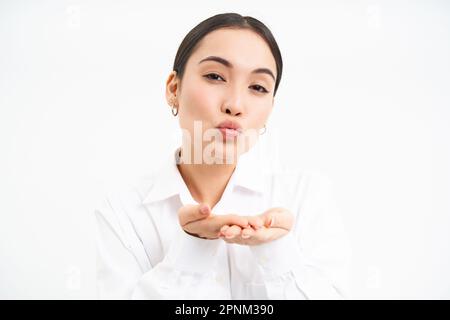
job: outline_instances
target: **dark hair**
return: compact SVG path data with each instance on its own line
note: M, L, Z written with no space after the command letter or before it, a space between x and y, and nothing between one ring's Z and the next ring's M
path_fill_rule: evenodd
M179 79L182 80L184 73L186 64L189 58L195 50L201 39L209 33L220 28L225 28L248 29L253 31L260 35L267 43L275 59L276 63L277 73L274 92L275 95L281 79L283 63L280 51L276 41L271 32L261 21L249 16L245 16L235 13L225 13L215 15L203 21L196 26L185 36L178 49L173 66L173 70L177 72Z

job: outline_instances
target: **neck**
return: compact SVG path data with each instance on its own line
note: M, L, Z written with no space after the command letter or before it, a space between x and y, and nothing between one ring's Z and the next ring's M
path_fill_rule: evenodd
M198 164L188 164L181 162L177 166L182 177L194 200L200 203L205 203L209 205L211 209L217 204L222 196L225 189L236 167L236 163L228 164L208 164L204 163Z

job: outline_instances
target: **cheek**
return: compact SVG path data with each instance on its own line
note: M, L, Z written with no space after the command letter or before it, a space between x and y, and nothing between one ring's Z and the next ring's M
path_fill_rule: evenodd
M205 85L200 82L191 82L192 85L189 86L188 90L185 91L185 97L183 106L186 112L185 116L190 119L190 121L198 120L202 120L205 126L211 121L215 121L214 116L220 108L218 104L218 96L212 90L208 89Z
M205 116L209 115L214 112L217 107L216 102L217 104L217 97L212 91L207 89L205 86L200 85L192 90L192 102L193 106L196 110L196 114L201 118L205 118Z
M272 110L272 106L271 102L255 102L249 109L249 121L250 127L254 128L258 128L263 126L266 123L269 116Z

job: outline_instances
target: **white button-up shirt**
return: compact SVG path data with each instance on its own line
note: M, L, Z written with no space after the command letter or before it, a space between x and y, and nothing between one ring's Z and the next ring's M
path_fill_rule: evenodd
M290 210L295 218L294 227L287 235L271 242L253 246L226 243L223 239L210 240L193 237L184 232L178 222L177 210L185 204L198 204L192 197L176 165L178 153L178 148L157 171L139 180L133 187L117 192L109 193L94 210L97 223L97 286L100 299L340 299L349 297L349 273L351 252L347 235L333 197L331 181L325 176L316 172L269 172L263 168L252 150L241 156L220 200L212 209L212 213L217 215L224 214L257 215L273 207L283 207Z

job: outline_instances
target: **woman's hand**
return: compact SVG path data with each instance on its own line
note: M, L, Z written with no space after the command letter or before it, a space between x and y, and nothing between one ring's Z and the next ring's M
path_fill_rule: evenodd
M239 225L224 225L220 230L220 238L224 239L227 243L232 243L244 245L257 245L275 240L287 234L292 228L294 221L294 215L288 210L280 207L276 207L268 210L259 216L247 217L250 226L246 227L243 227Z
M249 226L247 217L232 214L228 215L213 215L208 205L204 204L197 205L186 205L181 207L178 211L179 222L184 231L190 235L206 239L217 239L220 234L220 229L225 225L239 226L241 228L245 228Z

